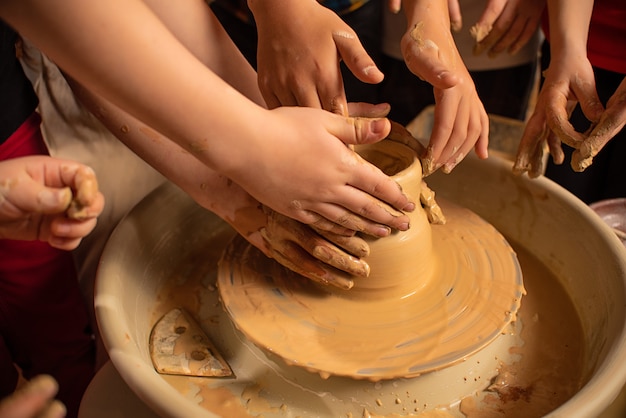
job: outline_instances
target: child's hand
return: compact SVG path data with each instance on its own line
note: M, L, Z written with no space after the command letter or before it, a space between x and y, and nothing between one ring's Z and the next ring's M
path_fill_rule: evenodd
M435 1L406 1L407 29L401 40L401 48L407 67L412 73L433 86L435 101L434 123L426 154L422 156L424 176L428 175L441 167L444 172L449 173L473 149L479 158L487 158L489 119L477 92L473 81L455 45L450 29L450 17L446 3Z
M545 156L548 151L556 165L564 163L565 155L561 144L566 144L575 149L579 149L587 136L585 133L577 132L570 122L569 117L576 104L580 104L582 111L590 122L594 124L598 122L604 112L604 108L598 96L595 86L595 76L590 62L585 57L586 51L585 47L580 47L578 53L563 54L562 56L553 56L549 68L544 72L545 80L539 93L534 111L527 123L519 145L513 171L518 174L527 173L532 179L544 173L547 161ZM581 161L590 162L591 153L586 153L588 144L584 150L576 155L575 166Z
M343 115L348 115L347 102L340 67L342 61L359 80L365 83L375 84L381 82L384 76L362 45L355 31L334 12L316 2L291 2L263 0L248 2L255 17L259 37L258 48L258 76L260 89L269 108L275 108L279 106L302 106L320 108Z
M61 418L66 416L66 407L59 401L53 399L58 390L58 384L53 378L47 375L41 375L36 377L10 395L0 401L0 416L7 418L33 418L37 417L56 418Z
M606 108L601 115L597 124L572 155L571 167L576 171L580 172L585 170L588 166L592 164L593 159L612 138L621 131L626 124L626 77L625 77L607 103Z
M368 276L370 271L369 266L361 257L366 257L369 253L369 246L366 241L355 235L348 236L320 230L310 226L306 225L266 208L267 218L266 225L261 228L260 232L267 246L265 253L289 269L317 282L327 285L331 285L344 289L351 289L354 283L353 279Z
M261 204L238 185L232 181L207 170L199 161L185 166L186 178L192 177L198 181L188 184L184 181L178 183L198 204L215 213L227 222L244 238L268 257L272 258L282 265L315 282L347 289L353 286L353 279L369 276L369 266L363 258L369 254L369 245L351 230L337 226L333 232L325 231L284 216ZM193 187L198 182L205 184L205 188Z
M96 219L102 211L104 204L104 196L99 192L95 174L90 167L71 161L58 159L47 156L29 156L0 162L0 238L22 240L39 240L48 242L53 247L68 250L76 248L83 237L90 233L96 225Z

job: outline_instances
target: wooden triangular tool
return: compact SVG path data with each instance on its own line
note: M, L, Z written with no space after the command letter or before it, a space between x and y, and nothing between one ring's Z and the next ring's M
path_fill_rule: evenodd
M232 369L217 350L215 346L197 322L186 312L179 308L174 308L159 319L153 328L150 337L150 353L154 367L159 373L177 375L208 377L227 377L233 375Z

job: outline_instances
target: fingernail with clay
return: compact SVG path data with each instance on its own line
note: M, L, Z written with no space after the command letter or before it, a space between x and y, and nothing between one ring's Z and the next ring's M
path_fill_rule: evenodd
M408 223L403 223L399 225L398 229L401 231L406 231L410 228L410 224L407 222Z
M450 174L456 165L455 163L448 163L443 166L442 170L444 174Z
M39 204L40 203L44 209L55 209L60 211L64 211L69 205L71 201L72 197L72 193L70 188L64 188L62 189L45 189L41 191L38 195Z
M371 132L377 135L378 135L386 132L388 124L387 119L376 119L371 122L370 126Z
M416 206L414 202L409 202L406 206L402 208L403 211L408 212L412 212L415 210Z
M447 174L451 173L454 168L464 159L464 154L461 153L456 156L456 158L452 161L447 162L443 167L442 170L445 174Z
M382 226L378 226L374 232L376 236L381 237L385 237L391 234L391 229L388 227L384 226L380 225Z

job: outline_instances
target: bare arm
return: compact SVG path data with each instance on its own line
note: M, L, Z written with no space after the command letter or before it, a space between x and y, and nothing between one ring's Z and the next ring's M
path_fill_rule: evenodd
M144 2L137 0L114 0L105 3L69 0L53 3L46 0L5 0L0 5L0 15L48 55L65 71L96 94L127 112L173 141L210 168L233 180L259 201L286 216L324 228L337 224L356 230L366 230L376 235L388 233L389 228L408 229L408 216L387 210L381 200L398 209L411 210L414 206L391 179L348 149L345 144L374 142L386 136L390 128L388 121L341 117L316 109L283 108L269 111L247 98L210 69L179 41L159 17ZM219 38L213 35L208 41L216 51L220 50ZM198 0L169 4L174 9Z

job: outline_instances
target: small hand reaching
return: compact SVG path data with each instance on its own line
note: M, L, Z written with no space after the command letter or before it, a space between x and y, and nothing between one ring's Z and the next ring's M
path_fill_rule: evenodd
M250 7L254 15L259 34L258 51L258 74L259 86L269 109L281 106L300 106L321 108L341 115L348 116L347 103L340 66L342 61L359 80L366 83L378 83L383 80L383 75L364 48L354 30L333 11L316 2L285 2L281 0L249 1Z
M604 108L598 97L595 86L595 79L591 65L584 57L584 51L580 51L579 54L569 53L551 60L550 66L545 72L545 81L540 91L534 111L528 121L519 146L513 170L518 174L527 172L530 177L536 177L544 173L546 160L545 155L549 151L555 164L562 164L565 156L562 147L562 143L579 150L588 134L576 131L569 121L569 117L576 104L580 104L582 110L591 124L597 124L604 112ZM596 135L602 130L597 130L593 138L575 158L582 159L592 158L591 146L596 140L604 141L605 135ZM612 112L604 117L609 117Z
M492 57L506 51L513 55L519 51L534 35L541 22L541 18L546 4L546 0L489 0L478 22L470 29L476 41L474 54L478 55L486 51Z
M477 92L472 79L459 54L450 31L450 17L447 7L432 6L429 2L414 2L407 7L408 28L401 41L402 52L407 66L413 74L433 85L435 100L435 110L434 123L426 156L422 159L425 177L441 167L444 172L450 172L473 148L479 158L487 158L489 119Z
M572 156L571 166L576 171L582 171L592 164L593 159L600 151L626 124L626 78L624 78L611 98L608 100L605 111L601 114L600 118L587 137L583 139Z

